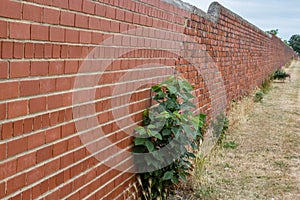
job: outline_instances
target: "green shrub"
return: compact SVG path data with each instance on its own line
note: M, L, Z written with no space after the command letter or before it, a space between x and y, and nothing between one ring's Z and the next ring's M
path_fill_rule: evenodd
M152 87L152 90L155 94L154 99L158 104L149 109L145 110L144 115L144 126L140 126L135 129L137 134L134 140L133 152L135 160L135 167L140 173L138 178L142 192L142 199L166 199L169 194L173 192L177 184L181 181L185 181L190 174L193 167L191 161L195 157L194 152L198 147L198 142L202 137L202 128L204 123L205 115L201 114L195 116L191 110L196 107L189 101L194 98L191 94L193 88L184 78L171 78L165 81ZM159 151L163 149L167 151Z
M285 72L285 71L281 69L277 69L274 73L273 75L273 79L276 80L283 80L287 78L285 77L289 77L289 74Z

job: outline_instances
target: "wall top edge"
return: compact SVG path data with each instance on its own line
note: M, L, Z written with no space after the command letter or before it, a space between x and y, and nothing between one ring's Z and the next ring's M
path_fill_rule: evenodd
M222 5L216 1L212 2L209 7L207 11L208 12L205 12L199 8L188 3L184 2L181 0L161 0L163 1L170 4L175 6L188 12L204 18L214 23L218 23L221 11L222 11L228 15L229 15L246 24L256 31L260 32L270 38L272 38L272 35L265 32L255 25L251 23L239 15L230 10Z

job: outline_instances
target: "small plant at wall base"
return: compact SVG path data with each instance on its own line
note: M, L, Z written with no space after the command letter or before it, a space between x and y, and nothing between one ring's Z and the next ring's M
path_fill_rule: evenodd
M194 96L190 94L193 88L185 79L170 77L169 79L152 87L152 91L156 94L153 98L158 104L149 109L145 110L143 115L144 119L144 126L140 126L135 129L136 135L134 142L133 152L135 160L135 166L139 172L139 183L142 190L142 199L150 200L151 199L166 199L168 195L174 191L180 181L185 181L190 174L193 168L191 159L195 158L194 151L199 148L198 141L202 139L202 131L205 115L201 114L195 116L191 110L196 107L190 101Z
M273 80L285 80L288 76L290 79L290 75L283 70L281 69L277 69L273 75Z

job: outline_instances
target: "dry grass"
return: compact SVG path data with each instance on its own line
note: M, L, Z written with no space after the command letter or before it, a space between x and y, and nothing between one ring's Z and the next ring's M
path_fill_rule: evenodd
M226 199L230 200L239 199L275 199L300 199L300 61L291 63L293 64L287 71L292 74L292 82L280 83L274 83L270 92L266 95L261 103L253 103L253 98L249 97L237 104L233 104L232 110L229 118L230 122L230 127L224 143L227 148L218 147L204 163L199 159L196 163L200 168L189 183L185 184L176 196L170 199ZM234 148L227 144L235 144Z

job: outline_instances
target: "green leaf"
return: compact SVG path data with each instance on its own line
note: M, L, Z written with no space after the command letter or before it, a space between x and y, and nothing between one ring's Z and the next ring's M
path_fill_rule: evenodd
M171 130L169 129L163 129L162 134L163 136L167 136L171 134Z
M160 113L161 117L167 119L171 117L170 113L166 111L164 111Z
M147 139L148 138L142 138L138 137L134 139L134 143L136 146L139 145L144 145Z
M166 94L164 92L160 91L159 91L156 96L156 97L158 100L161 99L165 98Z
M174 176L174 171L168 171L164 173L163 180L169 180L173 178Z
M179 130L179 126L175 126L171 127L172 134L173 132L175 136L176 135L177 135L180 129Z
M156 138L160 140L162 140L162 138L161 134L156 131L151 131L151 135Z
M153 152L155 149L154 144L148 140L145 142L145 145L147 148L149 152Z
M147 126L147 129L152 129L157 128L152 124L151 124Z
M171 181L173 184L177 184L179 182L177 177L173 176L171 179Z
M151 88L153 92L157 92L161 91L161 86L162 85L158 84L151 87Z
M147 134L145 128L140 126L139 126L135 128L135 131L139 133L140 136L146 135Z
M182 89L186 91L190 91L189 92L193 90L193 86L191 86L189 82L187 80L183 79L181 80L179 80L179 84Z
M185 183L187 180L186 176L188 175L181 173L179 173L180 180L181 178Z
M169 85L168 84L167 88L171 94L177 94L177 88L175 86Z

